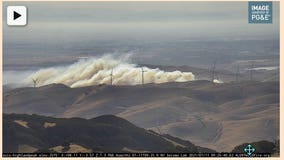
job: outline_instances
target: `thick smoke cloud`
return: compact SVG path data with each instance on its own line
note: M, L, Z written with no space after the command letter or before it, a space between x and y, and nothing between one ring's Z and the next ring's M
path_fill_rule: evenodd
M136 85L142 83L142 68L143 70L144 83L154 83L177 82L182 82L194 80L194 75L190 72L184 72L178 71L170 72L166 72L157 68L153 69L146 67L140 67L135 64L128 63L128 61L122 58L116 59L109 55L106 56L82 59L75 63L68 66L61 66L42 69L35 72L30 75L24 80L27 85L32 85L33 81L31 80L36 80L37 86L41 86L54 83L61 83L69 86L73 88L78 87L88 86L102 84L111 84L111 76L112 78L112 85Z

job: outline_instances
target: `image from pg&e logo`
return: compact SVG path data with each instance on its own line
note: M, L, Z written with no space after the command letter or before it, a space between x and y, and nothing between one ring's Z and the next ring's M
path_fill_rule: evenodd
M255 2L248 2L248 13L249 23L272 23L272 2L263 1L259 2L253 1Z

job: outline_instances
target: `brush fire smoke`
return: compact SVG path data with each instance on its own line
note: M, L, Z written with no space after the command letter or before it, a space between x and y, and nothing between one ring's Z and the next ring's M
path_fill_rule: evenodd
M144 83L154 83L177 82L182 82L194 80L194 75L190 72L184 72L178 71L168 72L161 70L157 68L153 69L146 67L139 67L134 64L128 63L127 60L121 59L115 59L111 56L103 56L98 58L92 58L82 59L75 63L68 66L61 66L42 69L35 72L28 76L25 80L25 84L31 85L36 81L36 86L41 86L53 83L61 83L69 86L73 88L78 87L88 86L102 84L125 85L134 85L141 84L144 78Z

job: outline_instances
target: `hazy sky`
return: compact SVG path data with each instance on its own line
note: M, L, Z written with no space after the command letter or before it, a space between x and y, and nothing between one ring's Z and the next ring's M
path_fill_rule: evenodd
M78 35L89 37L92 36L106 38L111 34L111 37L120 36L128 38L145 38L169 36L187 38L203 36L227 37L236 36L241 38L242 36L251 37L258 37L263 35L270 36L278 35L279 31L279 2L274 2L273 11L273 24L248 24L247 6L248 2L72 2L74 3L66 2L21 2L13 3L4 2L4 8L8 5L25 5L28 9L28 25L25 27L8 27L4 24L5 38L10 39L11 35L23 35L26 41L27 36L31 38L38 37L47 33L48 38L52 38L55 34L58 39L61 36L66 36L65 33L71 33L67 36ZM5 8L3 11L6 18Z
M4 2L3 8L4 24L3 22L4 38L4 64L8 63L11 58L23 61L23 56L30 54L37 55L57 54L66 53L71 54L104 52L111 47L113 50L125 47L132 49L138 45L150 48L146 45L153 45L149 55L168 50L163 46L158 46L164 42L174 42L178 45L178 41L191 41L202 40L200 41L217 40L227 41L234 40L246 40L250 39L254 40L273 39L277 44L279 41L279 2L273 2L273 24L248 24L248 2L71 2ZM28 25L24 27L9 27L6 23L6 7L9 5L25 5L28 9ZM181 47L173 46L176 44L172 44L171 48L175 54L180 53ZM185 52L190 52L192 48L183 48ZM190 46L186 44L181 44L184 46Z

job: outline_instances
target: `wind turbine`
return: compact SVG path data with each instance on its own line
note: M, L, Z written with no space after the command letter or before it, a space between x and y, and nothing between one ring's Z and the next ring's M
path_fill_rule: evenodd
M36 85L38 81L38 79L36 79L32 78L34 88L35 86L36 88Z
M215 78L215 75L216 63L217 60L215 60L212 68L212 74L211 81L213 82Z
M240 73L239 66L240 65L237 65L236 78L236 82L240 81L239 80Z
M250 81L254 80L253 79L253 75L254 63L255 62L251 61L250 74Z
M142 85L144 85L144 72L146 72L148 71L144 71L143 68L144 67L141 67L142 79Z
M111 84L110 82L111 86L113 82L113 67L111 70L111 75L110 73L111 79Z

